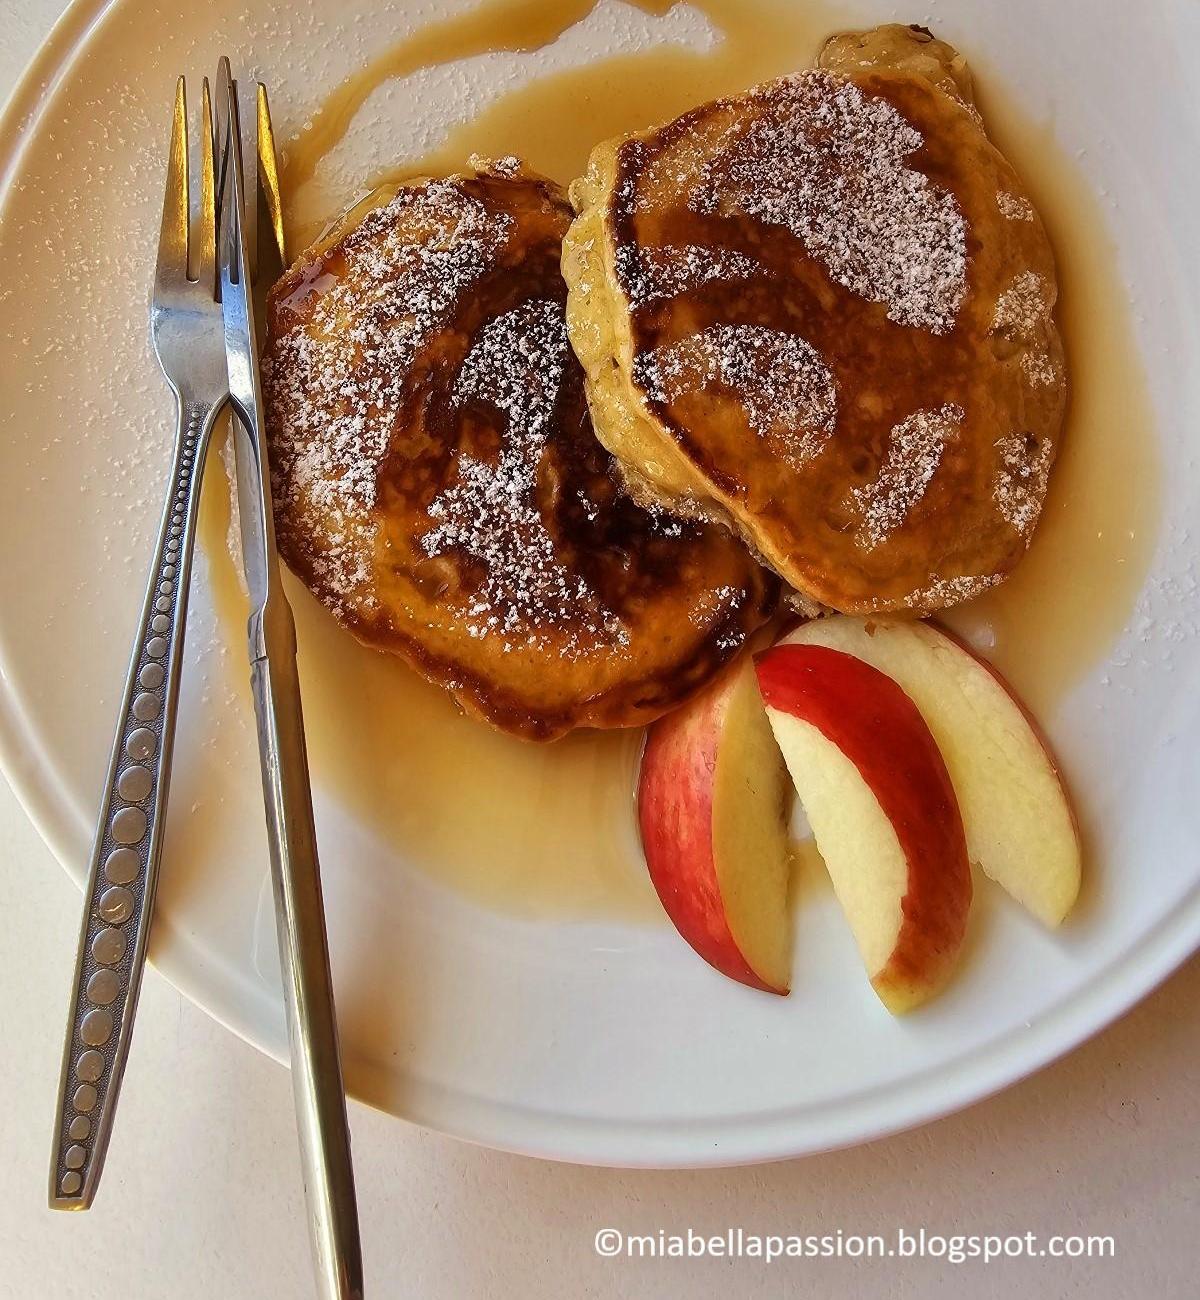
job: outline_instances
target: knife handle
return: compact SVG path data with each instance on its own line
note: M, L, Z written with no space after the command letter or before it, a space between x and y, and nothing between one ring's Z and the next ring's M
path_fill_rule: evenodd
M251 621L252 689L256 714L276 910L279 950L291 1045L291 1065L303 1174L319 1291L322 1300L362 1300L363 1284L357 1208L338 1043L297 667L294 620L275 571L267 603Z
M190 576L204 455L220 404L204 403L179 395L174 460L151 573L134 644L93 846L63 1053L50 1173L49 1202L53 1209L82 1210L91 1205L102 1170L130 1042L156 888L168 794Z

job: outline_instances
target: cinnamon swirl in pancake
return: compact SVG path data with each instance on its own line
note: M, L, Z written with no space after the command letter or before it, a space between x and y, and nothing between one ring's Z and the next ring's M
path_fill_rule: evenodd
M577 726L616 727L642 723L678 704L737 652L774 609L778 584L727 530L637 505L623 490L609 455L592 434L579 367L568 346L559 260L570 211L561 192L510 161L471 174L417 182L375 196L302 257L271 292L264 378L279 548L292 569L362 642L401 655L486 720L523 737L549 739Z
M570 191L578 216L563 248L571 339L585 367L595 428L641 499L730 522L786 581L814 602L848 612L937 610L998 582L1023 555L1041 510L1066 401L1063 353L1053 319L1055 269L1046 233L1017 175L987 139L972 104L969 72L952 49L919 30L893 27L831 41L821 67L698 107L663 127L596 147L586 176Z

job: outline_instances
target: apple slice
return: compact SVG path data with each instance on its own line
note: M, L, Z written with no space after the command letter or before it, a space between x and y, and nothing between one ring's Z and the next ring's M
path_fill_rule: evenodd
M939 746L959 800L971 860L1046 925L1058 926L1074 904L1080 888L1081 852L1076 821L1054 759L1033 720L998 673L959 640L929 623L836 616L809 622L788 635L785 643L822 646L855 656L891 677L918 707Z
M934 738L914 704L891 678L851 655L817 645L777 645L756 658L757 678L769 719L876 993L891 1012L900 1014L924 1002L943 986L955 966L965 932L973 892L965 836L954 790Z
M790 985L791 955L790 912L787 902L790 859L786 815L790 793L787 775L759 696L752 659L748 655L687 704L649 727L638 780L638 818L649 874L670 920L697 953L723 974L760 990L786 994Z

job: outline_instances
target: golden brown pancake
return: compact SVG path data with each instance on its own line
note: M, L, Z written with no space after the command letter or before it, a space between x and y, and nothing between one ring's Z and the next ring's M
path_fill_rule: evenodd
M1051 314L1057 291L1049 240L1019 178L987 139L970 102L970 74L953 50L922 32L895 27L831 42L827 68L805 72L696 108L663 127L599 146L571 192L578 215L563 249L571 339L585 367L596 433L620 461L635 492L679 511L727 519L786 581L813 601L842 611L933 610L968 598L1000 580L1022 557L1040 513L1063 416L1066 390L1062 348Z
M272 291L264 378L279 548L288 563L323 603L364 643L399 654L490 723L527 738L549 739L577 726L618 727L644 723L681 702L738 651L775 608L778 586L729 531L639 506L626 494L588 419L582 372L568 345L559 260L571 212L556 186L522 172L514 160L476 174L421 181L375 196L299 260Z

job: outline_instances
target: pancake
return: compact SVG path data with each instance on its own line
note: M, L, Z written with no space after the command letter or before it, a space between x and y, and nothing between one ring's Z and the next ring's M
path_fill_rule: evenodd
M1052 314L1058 289L1046 233L1018 176L987 139L971 101L970 74L953 49L915 29L892 27L832 41L823 66L699 107L660 128L599 145L570 193L578 214L563 248L571 340L585 367L596 434L620 461L634 493L680 512L728 520L770 566L809 601L849 613L902 610L924 613L967 599L1001 580L1023 556L1040 514L1064 414L1066 386L1063 352Z
M286 561L322 603L366 645L396 653L453 693L467 709L517 736L546 740L576 727L621 727L644 723L680 703L738 652L775 609L779 586L729 531L637 505L622 488L611 457L593 436L580 369L568 346L560 255L571 212L560 190L509 160L469 175L419 181L375 194L297 261L271 292L264 379L278 546Z

